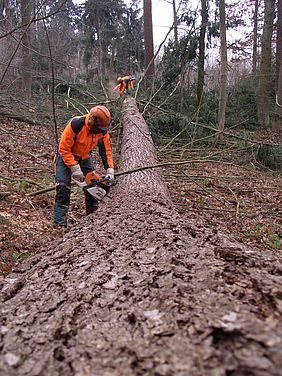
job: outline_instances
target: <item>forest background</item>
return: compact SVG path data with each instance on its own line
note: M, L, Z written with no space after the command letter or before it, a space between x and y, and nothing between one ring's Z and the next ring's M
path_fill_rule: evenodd
M160 44L153 46L152 1L91 0L78 4L71 1L1 0L0 5L0 83L1 148L4 168L1 178L1 195L4 209L1 213L3 232L1 249L20 255L29 248L19 241L18 229L22 224L11 225L8 210L19 194L33 194L36 184L52 187L53 183L49 157L56 145L66 120L72 116L86 113L94 104L103 103L109 106L113 115L114 130L113 134L117 153L120 134L120 113L122 98L116 98L114 89L117 76L131 74L136 77L135 96L140 110L150 127L161 161L177 166L191 156L208 158L212 155L220 163L233 163L254 168L254 175L264 172L269 183L265 185L266 194L276 197L281 171L282 61L282 0L250 0L246 1L202 0L192 6L190 1L169 2L173 23ZM186 177L184 169L178 168L166 176L173 188L177 187L177 199L183 206L183 199L197 203L197 208L213 210L215 203L208 205L206 196L218 203L230 204L233 200L232 215L237 225L240 212L238 191L229 186L230 198L214 197L214 181L207 175L201 183ZM276 249L281 248L281 201L278 197L270 211L263 209L272 225L266 223L265 216L256 224L252 223L245 232ZM48 158L42 163L49 171L36 177L34 167L42 156ZM224 169L222 164L214 171L209 164L207 174L220 176ZM20 151L26 141L25 147L30 148L30 161L25 160ZM41 199L49 209L46 217L51 215L52 198ZM21 130L21 145L13 137L19 126ZM229 212L230 207L217 209L218 213ZM266 196L261 195L261 202L267 202ZM255 187L254 178L248 189ZM271 193L270 185L275 189L275 194ZM19 168L21 160L25 164Z

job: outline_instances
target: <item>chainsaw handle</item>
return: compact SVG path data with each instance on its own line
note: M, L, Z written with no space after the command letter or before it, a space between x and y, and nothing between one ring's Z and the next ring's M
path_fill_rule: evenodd
M81 182L77 180L72 178L71 180L72 182L73 183L80 187L81 188L85 188L83 187L87 186L86 182L84 181Z

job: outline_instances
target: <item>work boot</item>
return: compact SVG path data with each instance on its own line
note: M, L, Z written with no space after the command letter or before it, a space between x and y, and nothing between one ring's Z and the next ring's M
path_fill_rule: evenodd
M59 227L63 227L67 228L67 216L69 207L68 206L57 203L55 203L54 208L54 224Z

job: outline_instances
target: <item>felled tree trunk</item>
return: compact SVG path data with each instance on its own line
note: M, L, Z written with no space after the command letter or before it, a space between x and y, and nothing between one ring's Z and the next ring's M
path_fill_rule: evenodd
M156 155L156 151L147 125L143 117L138 111L135 101L131 98L127 98L124 105L125 112L123 118L123 138L119 168L120 170L125 171L131 170L140 167L144 167L150 165L154 165L158 163ZM128 190L127 194L134 196L140 195L149 196L153 199L156 197L160 197L167 200L169 195L166 185L163 181L160 170L150 169L144 171L140 171L120 178L120 185L121 190Z
M227 373L261 375L278 375L282 368L281 349L282 324L276 319L279 308L281 277L271 255L261 257L249 249L222 236L215 237L212 230L204 227L199 218L187 220L178 214L167 194L167 189L158 170L148 170L121 177L113 196L94 214L85 218L59 241L25 263L0 284L0 376L67 376L200 375L223 375ZM155 163L155 151L147 125L137 109L134 99L128 97L124 106L124 130L120 169L131 169ZM263 313L268 312L272 320L265 320ZM263 312L258 308L263 300Z

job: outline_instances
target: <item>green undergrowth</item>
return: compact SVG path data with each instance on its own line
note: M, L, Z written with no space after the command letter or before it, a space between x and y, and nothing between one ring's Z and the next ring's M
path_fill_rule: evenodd
M252 240L255 240L263 244L267 247L274 250L282 250L282 230L280 226L276 225L259 224L254 227L250 229L245 232L246 237Z

